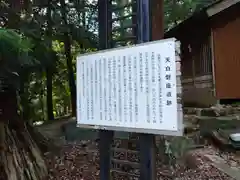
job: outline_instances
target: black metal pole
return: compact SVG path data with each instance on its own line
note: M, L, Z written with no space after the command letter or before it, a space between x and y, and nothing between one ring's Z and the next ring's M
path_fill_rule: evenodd
M108 131L100 130L99 135L100 140L99 144L100 160L100 180L110 180L111 178L110 170L111 168L111 147L113 139L114 132L112 131ZM110 7L110 0L98 0L98 4L99 30L99 48L101 49L105 49L110 48L110 41L109 41L111 37L111 26L110 22L111 18Z
M112 131L106 131L100 130L99 134L100 140L99 148L100 154L100 180L111 180L111 172L110 174L111 166L111 149L114 132Z
M110 44L109 41L111 38L111 25L110 21L111 19L110 4L111 6L110 0L98 0L98 14L99 32L99 49L101 50L110 48Z
M140 180L156 180L156 151L155 136L150 134L139 134L140 138L140 164L141 162L140 169ZM141 43L150 41L151 35L151 27L150 4L150 0L137 0L137 13L138 27L137 31L138 39L138 43Z
M150 27L151 23L150 16L150 0L137 0L137 13L138 29L137 40L138 38L138 43L141 43L150 41L151 34L150 33Z

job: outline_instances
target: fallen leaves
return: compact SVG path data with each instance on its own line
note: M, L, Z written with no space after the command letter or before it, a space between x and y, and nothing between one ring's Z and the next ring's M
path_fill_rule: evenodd
M82 141L74 143L64 145L59 156L49 153L45 155L49 170L49 180L99 180L100 167L99 166L99 154L98 150L97 143L92 141ZM194 158L198 164L196 169L190 169L184 166L179 165L174 168L169 166L159 164L157 171L158 180L173 180L171 179L180 180L191 180L195 179L200 180L232 180L229 176L215 168L208 159L202 157L201 149L192 154L192 158ZM137 177L132 177L132 178L118 174L119 173L115 171L113 180L138 179ZM118 152L119 158L120 156L122 160L122 154Z

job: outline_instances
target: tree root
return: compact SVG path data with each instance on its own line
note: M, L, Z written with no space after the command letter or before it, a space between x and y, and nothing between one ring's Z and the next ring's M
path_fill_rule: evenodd
M20 132L5 126L5 139L6 151L1 151L0 158L0 168L1 172L0 179L9 180L42 180L46 178L48 171L42 154L40 150L37 145L31 137L27 129L19 131Z

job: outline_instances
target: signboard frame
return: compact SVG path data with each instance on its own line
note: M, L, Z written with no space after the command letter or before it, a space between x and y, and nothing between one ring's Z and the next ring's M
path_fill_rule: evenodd
M166 39L148 42L134 45L116 48L109 49L105 50L101 50L96 52L92 52L78 56L77 59L77 63L80 61L81 57L96 54L112 51L126 49L131 47L146 46L151 44L162 43L168 41L174 41L175 43L175 54L176 72L176 82L177 102L177 121L178 129L175 131L164 130L154 129L134 128L125 127L109 126L89 125L83 124L79 124L79 121L77 121L77 126L83 128L114 131L120 131L138 133L152 134L161 135L178 136L182 136L183 134L183 119L182 102L181 98L182 92L181 80L180 59L180 42L176 41L176 39L174 38L168 38L170 39ZM79 99L79 95L77 92L77 110L79 107L78 101ZM77 71L77 87L79 87L78 73ZM179 65L179 70L178 68Z

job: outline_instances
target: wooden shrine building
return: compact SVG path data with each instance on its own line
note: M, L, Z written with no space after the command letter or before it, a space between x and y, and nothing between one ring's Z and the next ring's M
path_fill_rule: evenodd
M203 9L199 12L195 13L189 18L181 23L177 26L165 33L165 38L174 37L181 41L182 61L182 72L183 94L183 98L185 105L189 104L209 106L221 102L232 100L240 100L240 0L221 0Z

